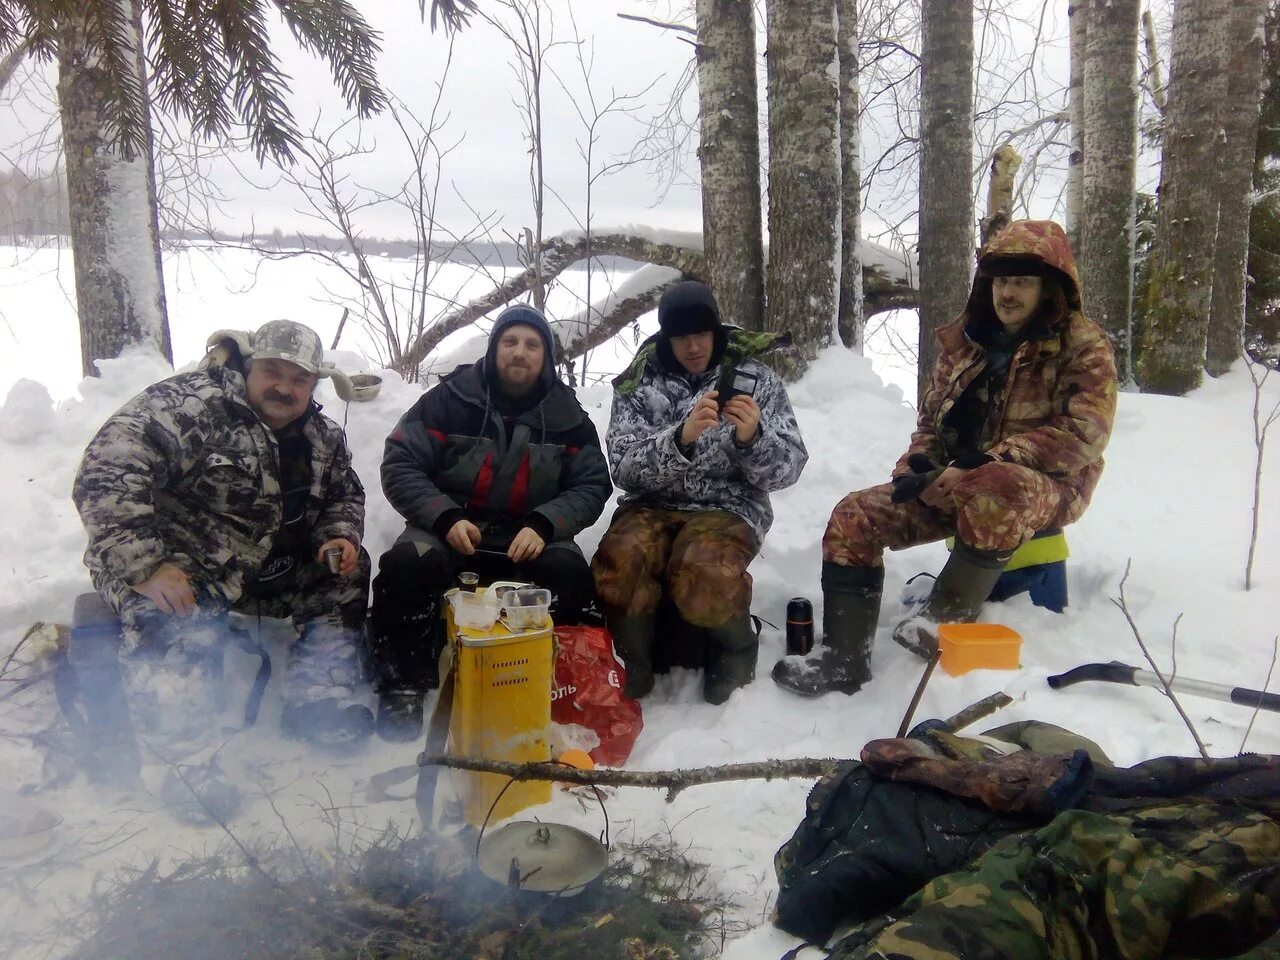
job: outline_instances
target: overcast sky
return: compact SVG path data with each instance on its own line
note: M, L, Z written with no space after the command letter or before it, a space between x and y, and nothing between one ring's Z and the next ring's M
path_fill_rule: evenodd
M520 112L513 99L520 96L510 44L479 18L453 38L422 23L415 0L360 0L358 6L383 39L377 70L384 89L426 120L441 80L446 84L441 116L448 116L437 142L457 145L443 163L437 218L448 231L471 230L478 213L498 215L493 235L517 232L532 221L528 172L529 146ZM566 12L571 7L598 105L612 97L638 93L634 116L609 116L600 123L594 169L627 153L642 136L648 121L666 105L679 78L690 66L694 51L686 35L618 18L618 12L675 20L688 5L680 0L549 0L540 6L555 21L544 28L559 44L547 53L549 71L543 83L547 234L578 227L584 210L586 167L579 151L587 136L573 102L591 114L574 44L575 24ZM675 229L699 229L701 217L695 156L686 150L683 174L669 191L648 165L638 164L600 179L593 188L594 226L640 223ZM273 228L333 233L297 210L305 204L269 169L260 169L248 154L236 162L248 181L223 166L216 167L216 179L227 198L217 226L266 232ZM1061 107L1066 67L1066 0L982 0L985 4L1006 2L1026 19L1017 36L993 42L986 69L1040 37L1045 67L1053 76L1022 95L1028 109L1050 112ZM301 127L328 133L351 116L324 63L301 51L282 23L277 24L275 45L293 85L288 101ZM348 165L349 186L394 190L410 170L409 159L389 115L366 121L359 133L373 152ZM914 176L872 198L867 213L889 223L914 210ZM361 227L367 234L410 237L413 226L391 207L362 212ZM28 107L0 112L0 147L10 152L22 129L33 124ZM863 120L864 162L876 156L883 125L873 118ZM1055 216L1056 189L1030 209L1034 216ZM1056 150L1039 157L1041 164L1062 163L1066 150ZM696 89L685 93L685 116L695 117ZM997 115L994 130L1015 128L1021 120ZM975 25L980 44L990 27L980 14ZM454 54L446 78L444 74L451 40ZM359 128L351 123L343 136L352 139ZM481 1L486 10L496 10L497 3ZM1154 3L1160 20L1165 2Z

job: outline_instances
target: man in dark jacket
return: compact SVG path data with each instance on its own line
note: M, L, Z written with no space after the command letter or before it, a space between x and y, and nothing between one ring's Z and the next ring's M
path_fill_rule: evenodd
M658 307L659 333L642 345L629 369L617 378L607 443L614 479L626 493L594 557L592 569L617 650L626 663L626 695L641 698L652 689L655 613L665 591L688 624L706 629L711 650L704 681L704 699L717 705L754 678L758 641L750 622L751 577L747 570L774 518L768 496L797 482L808 456L782 380L759 358L777 342L776 334L749 332L723 325L711 288L699 281L682 281L664 292ZM719 383L723 373L733 375L728 383Z
M789 656L775 665L773 677L781 686L803 695L856 691L870 678L870 650L878 619L884 572L882 552L955 536L955 547L922 609L895 628L892 638L927 659L935 653L937 623L974 620L1016 548L1039 532L1063 526L1082 516L1103 468L1102 454L1111 433L1117 401L1117 376L1112 349L1104 332L1081 312L1079 279L1066 235L1060 226L1050 221L1015 221L995 236L982 253L968 304L958 321L937 331L941 348L909 447L894 468L892 482L853 492L835 507L823 539L824 644L808 659Z
M251 335L237 332L216 335L201 370L173 376L146 389L107 420L87 447L72 493L90 540L84 557L97 590L123 621L124 674L136 723L167 736L210 733L215 718L208 680L217 675L228 635L227 610L293 619L301 634L291 647L282 729L290 737L330 741L358 739L372 733L373 719L367 707L354 702L371 564L361 545L365 499L340 427L322 414L312 397L319 376L329 375L318 335L300 323L277 319ZM334 547L340 552L339 571L331 572L323 554Z
M572 538L598 518L613 488L596 430L574 395L555 375L553 335L543 315L533 307L518 304L503 311L495 321L484 359L457 369L410 407L386 442L381 474L386 498L407 521L405 531L382 557L374 584L370 654L379 696L378 730L386 739L413 739L420 731L424 692L438 683L436 627L441 596L461 569L475 570L488 580L513 578L533 582L552 590L555 623L577 623L594 598L590 569Z

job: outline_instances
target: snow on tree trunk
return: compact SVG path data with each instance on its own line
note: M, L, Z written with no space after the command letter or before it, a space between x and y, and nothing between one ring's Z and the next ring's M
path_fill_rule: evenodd
M1094 0L1088 4L1087 50L1084 83L1083 130L1087 144L1083 166L1083 199L1077 239L1086 314L1103 327L1112 342L1122 379L1132 380L1130 357L1137 145L1137 59L1140 0ZM1084 16L1085 10L1078 10L1075 17Z
M161 269L154 171L150 142L146 154L127 158L118 153L105 103L106 73L84 48L82 22L69 20L60 27L58 92L69 199L69 209L84 375L97 376L96 360L117 357L125 347L135 344L150 344L172 364L172 353ZM132 2L135 52L141 49L140 6ZM137 70L143 71L141 56L136 56Z
M839 94L841 179L841 257L838 329L843 345L862 352L865 327L863 277L861 253L861 197L859 116L860 108L857 0L839 0L837 7L837 38L840 69Z
M759 127L757 90L754 5L748 0L698 0L696 12L698 36L697 53L700 120L700 159L705 251L713 290L727 320L748 329L760 329L764 302Z
M1080 251L1080 237L1079 232L1082 215L1085 142L1084 95L1086 48L1088 24L1088 0L1074 0L1067 6L1070 25L1069 45L1070 65L1068 96L1068 109L1071 133L1066 194L1066 207L1065 226L1073 251Z
M767 300L764 324L767 330L791 332L796 349L776 364L787 377L797 377L821 349L836 341L840 281L841 239L839 76L834 0L790 0L768 4L769 197L770 252L767 273Z
M1176 0L1173 15L1173 34L1156 237L1151 256L1150 278L1146 295L1145 325L1137 371L1142 388L1148 392L1182 396L1202 383L1211 302L1214 249L1218 233L1218 209L1215 183L1219 168L1218 110L1225 93L1224 69L1232 0Z
M923 0L922 8L920 212L919 216L920 322L918 383L921 396L937 356L936 329L956 319L966 302L972 278L974 222L971 181L973 126L973 5L942 0Z
M1258 129L1267 0L1234 0L1225 96L1222 106L1222 128L1225 140L1222 150L1222 168L1217 180L1219 203L1219 228L1215 254L1210 321L1207 342L1206 371L1214 377L1225 373L1240 354L1244 324L1245 268L1249 250L1249 221L1255 153Z

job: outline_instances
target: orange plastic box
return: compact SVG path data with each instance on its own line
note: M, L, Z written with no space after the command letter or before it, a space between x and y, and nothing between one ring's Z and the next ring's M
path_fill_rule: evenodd
M940 665L948 675L958 676L976 669L1014 669L1018 667L1022 639L1019 633L1005 625L989 623L945 623L938 626L939 648L941 652Z

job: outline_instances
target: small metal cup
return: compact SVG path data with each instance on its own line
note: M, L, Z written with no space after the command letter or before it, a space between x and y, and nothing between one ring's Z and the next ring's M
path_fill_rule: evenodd
M330 573L335 574L339 574L341 570L342 558L342 547L335 546L326 549L323 554L325 562Z

